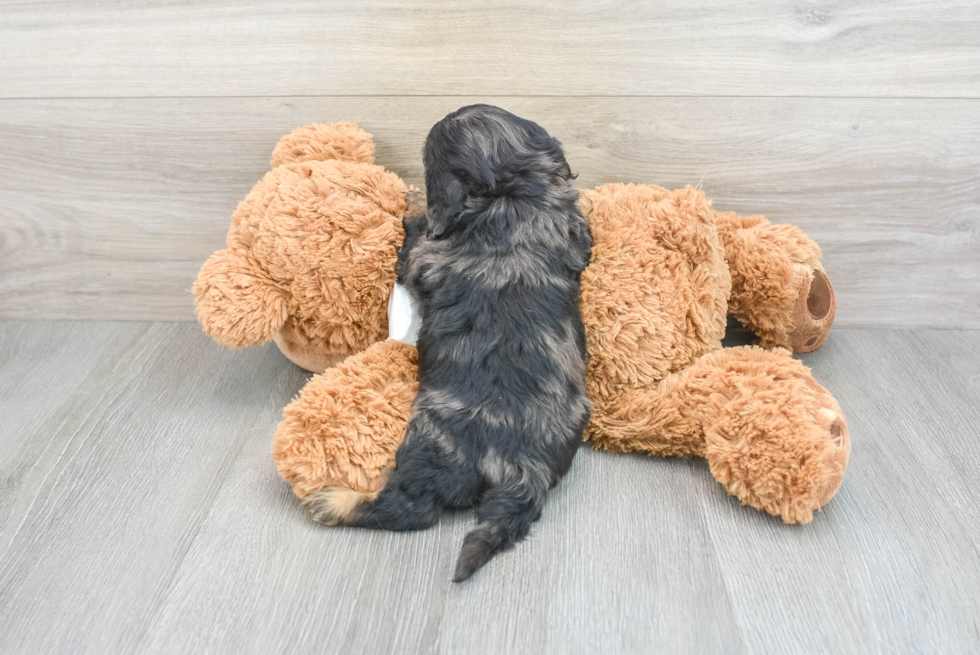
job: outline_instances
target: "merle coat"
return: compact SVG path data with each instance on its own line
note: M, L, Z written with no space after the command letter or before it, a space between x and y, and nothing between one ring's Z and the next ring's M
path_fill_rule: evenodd
M453 579L463 581L496 554L521 540L540 515L548 492L568 471L591 413L585 390L587 350L579 308L580 276L589 261L592 240L586 220L576 205L578 194L559 143L537 124L493 106L475 105L456 110L434 126L427 139L424 157L428 213L405 224L406 239L399 253L397 275L421 307L421 326L418 339L420 385L405 439L396 454L396 468L377 494L356 494L335 488L312 494L306 505L320 522L397 530L420 529L434 524L442 508L475 505L479 524L465 538Z

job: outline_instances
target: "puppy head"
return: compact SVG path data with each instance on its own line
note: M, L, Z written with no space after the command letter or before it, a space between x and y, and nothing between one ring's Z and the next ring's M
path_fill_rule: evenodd
M542 197L547 187L557 184L569 186L573 176L558 141L537 124L492 105L478 104L464 107L450 114L436 124L429 133L425 147L424 158L429 230L432 236L439 237L452 230L464 211L478 199L505 197Z

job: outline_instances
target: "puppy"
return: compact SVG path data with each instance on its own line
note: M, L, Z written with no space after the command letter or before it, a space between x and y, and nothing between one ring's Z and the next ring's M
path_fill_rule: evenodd
M431 128L424 151L428 213L405 224L407 238L399 253L397 275L420 307L421 323L418 339L420 387L404 441L396 453L396 467L380 492L365 494L334 486L308 496L304 504L318 523L413 531L434 525L442 508L476 505L478 525L465 537L453 580L461 583L498 553L524 538L541 514L547 493L568 471L591 413L585 390L586 341L579 309L580 276L589 261L592 240L586 220L575 204L578 196L560 144L538 125L494 106L472 104L449 115Z

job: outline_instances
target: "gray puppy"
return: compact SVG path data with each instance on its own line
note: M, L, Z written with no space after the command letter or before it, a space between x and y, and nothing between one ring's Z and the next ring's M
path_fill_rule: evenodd
M578 195L560 144L538 125L494 106L474 105L459 109L434 125L427 139L424 157L428 214L405 223L406 239L398 257L398 277L421 307L422 320L418 339L420 387L404 441L396 453L396 467L381 490L370 495L332 486L306 497L305 505L319 523L412 531L434 525L442 508L476 505L478 524L465 538L453 580L464 581L499 552L522 540L541 513L548 492L568 471L591 413L585 390L586 341L579 309L580 277L589 260L592 241L587 222L576 206Z

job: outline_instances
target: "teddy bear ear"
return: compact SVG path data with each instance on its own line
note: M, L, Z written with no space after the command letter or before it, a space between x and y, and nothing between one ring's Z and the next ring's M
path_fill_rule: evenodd
M284 325L288 317L288 298L286 292L274 283L255 262L237 252L229 250L215 252L204 264L193 287L197 317L205 332L219 343L234 348L261 344L272 338Z
M374 163L374 146L371 135L354 123L344 121L328 124L312 124L295 129L281 139L273 151L270 163L272 167L288 163L334 160L370 164Z

